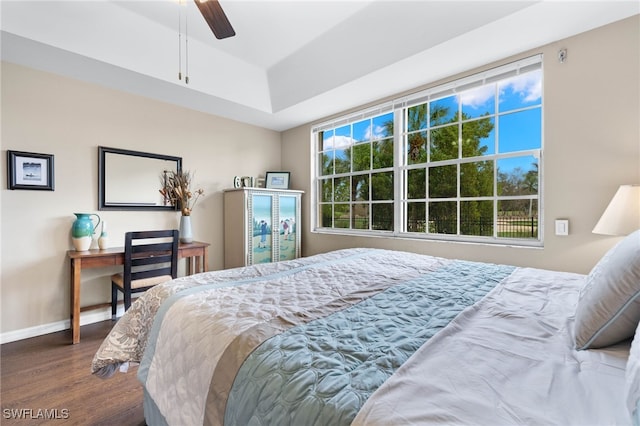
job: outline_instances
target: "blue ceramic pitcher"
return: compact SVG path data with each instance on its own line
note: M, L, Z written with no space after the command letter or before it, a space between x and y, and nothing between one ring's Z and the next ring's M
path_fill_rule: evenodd
M76 251L88 251L91 246L94 232L101 220L97 214L83 213L74 213L77 217L72 226L72 240ZM94 216L98 219L94 226L94 224L90 216Z

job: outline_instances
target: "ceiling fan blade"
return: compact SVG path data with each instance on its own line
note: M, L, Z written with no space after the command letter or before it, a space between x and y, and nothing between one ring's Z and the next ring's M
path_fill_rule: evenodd
M222 39L234 36L236 34L222 8L217 0L194 0L201 13L217 39Z

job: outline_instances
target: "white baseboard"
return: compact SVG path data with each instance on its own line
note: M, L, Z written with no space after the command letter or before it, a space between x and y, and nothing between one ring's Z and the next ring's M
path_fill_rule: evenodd
M43 335L51 333L70 329L70 319L65 320L7 332L0 334L0 344L7 343ZM81 313L80 318L80 325L86 325L111 319L111 307L105 307L104 309L96 310L89 312ZM123 305L119 305L117 315L120 316L124 313Z

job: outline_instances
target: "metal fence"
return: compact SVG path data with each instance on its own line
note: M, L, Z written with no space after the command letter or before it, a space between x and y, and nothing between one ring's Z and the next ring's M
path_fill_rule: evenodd
M495 225L492 218L484 218L469 220L464 218L460 220L460 234L464 235L481 236L494 236L494 226L497 227L497 236L505 238L537 238L538 234L538 221L537 217L499 216ZM456 218L433 218L428 221L429 233L448 234L457 234L457 230L458 222ZM426 221L414 221L408 220L406 229L410 232L426 232Z
M492 218L483 218L472 220L460 219L460 234L474 236L494 236L494 225L497 229L497 236L503 238L538 238L538 218L526 216L510 216L499 216L495 226ZM425 233L428 222L428 233L441 234L458 234L458 222L456 218L432 218L428 221L407 219L407 232ZM334 228L369 229L369 218L334 218ZM393 230L393 218L377 216L372 220L371 229L378 230Z

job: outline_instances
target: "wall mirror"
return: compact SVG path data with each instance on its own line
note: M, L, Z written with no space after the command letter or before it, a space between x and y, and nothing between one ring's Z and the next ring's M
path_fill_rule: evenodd
M163 186L162 177L169 171L176 172L181 170L182 157L178 157L99 146L98 150L99 166L98 190L99 196L99 210L171 210L175 209L162 195L159 191Z

